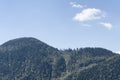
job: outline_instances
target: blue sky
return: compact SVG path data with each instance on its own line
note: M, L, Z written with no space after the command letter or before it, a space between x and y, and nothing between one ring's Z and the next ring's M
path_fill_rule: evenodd
M34 37L42 41L47 43L52 46L61 49L68 48L95 47L101 47L109 49L113 51L120 51L120 36L119 38L120 32L120 20L119 16L120 12L119 7L120 0L98 0L100 1L94 0L44 0L0 0L0 44L1 44L11 39L22 37Z

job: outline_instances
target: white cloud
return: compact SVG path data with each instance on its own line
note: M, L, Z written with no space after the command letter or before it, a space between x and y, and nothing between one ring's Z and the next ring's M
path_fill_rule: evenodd
M115 52L118 54L120 54L120 51Z
M83 5L82 5L75 2L70 2L70 4L72 7L79 8L83 8L87 6Z
M103 13L100 9L92 8L88 8L81 11L81 12L76 14L74 18L74 20L81 22L94 20L101 19L103 17L105 17L104 12Z
M100 24L106 28L110 30L113 26L111 23L101 22Z
M83 8L79 13L75 13L77 14L73 17L73 20L80 22L81 26L89 27L93 26L85 23L87 22L88 23L89 21L89 24L91 20L92 21L97 22L98 21L99 25L101 25L109 30L111 30L113 26L111 23L105 22L99 22L99 21L103 19L101 18L105 18L107 14L105 14L107 13L101 10L102 9L92 8L88 8L84 5L81 5L75 2L70 2L70 5L72 5L72 7L79 8Z

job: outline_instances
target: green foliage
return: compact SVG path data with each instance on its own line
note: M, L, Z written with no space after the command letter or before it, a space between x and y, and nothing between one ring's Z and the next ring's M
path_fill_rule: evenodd
M84 48L76 49L72 50L72 49L63 50L59 50L48 45L34 38L20 38L12 40L11 40L7 42L0 46L0 80L120 80L120 70L119 65L120 67L120 56L108 50L101 48Z

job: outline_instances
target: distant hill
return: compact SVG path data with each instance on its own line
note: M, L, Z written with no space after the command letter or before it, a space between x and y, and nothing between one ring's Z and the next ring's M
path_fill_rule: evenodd
M23 37L25 38L20 38L8 41L0 46L0 80L120 80L120 67L119 69L120 63L120 55L113 53L113 52L106 49L100 48L87 48L73 49L59 50L56 48L52 47L41 41L37 39L30 37Z

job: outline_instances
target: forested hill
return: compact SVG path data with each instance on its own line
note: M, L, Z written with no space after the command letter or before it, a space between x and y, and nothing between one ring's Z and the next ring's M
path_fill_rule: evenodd
M113 52L106 49L100 48L87 48L73 49L59 50L56 48L52 47L41 41L37 39L29 37L24 37L26 38L19 38L12 40L9 41L5 43L0 46L0 80L120 80L120 55L113 53Z

